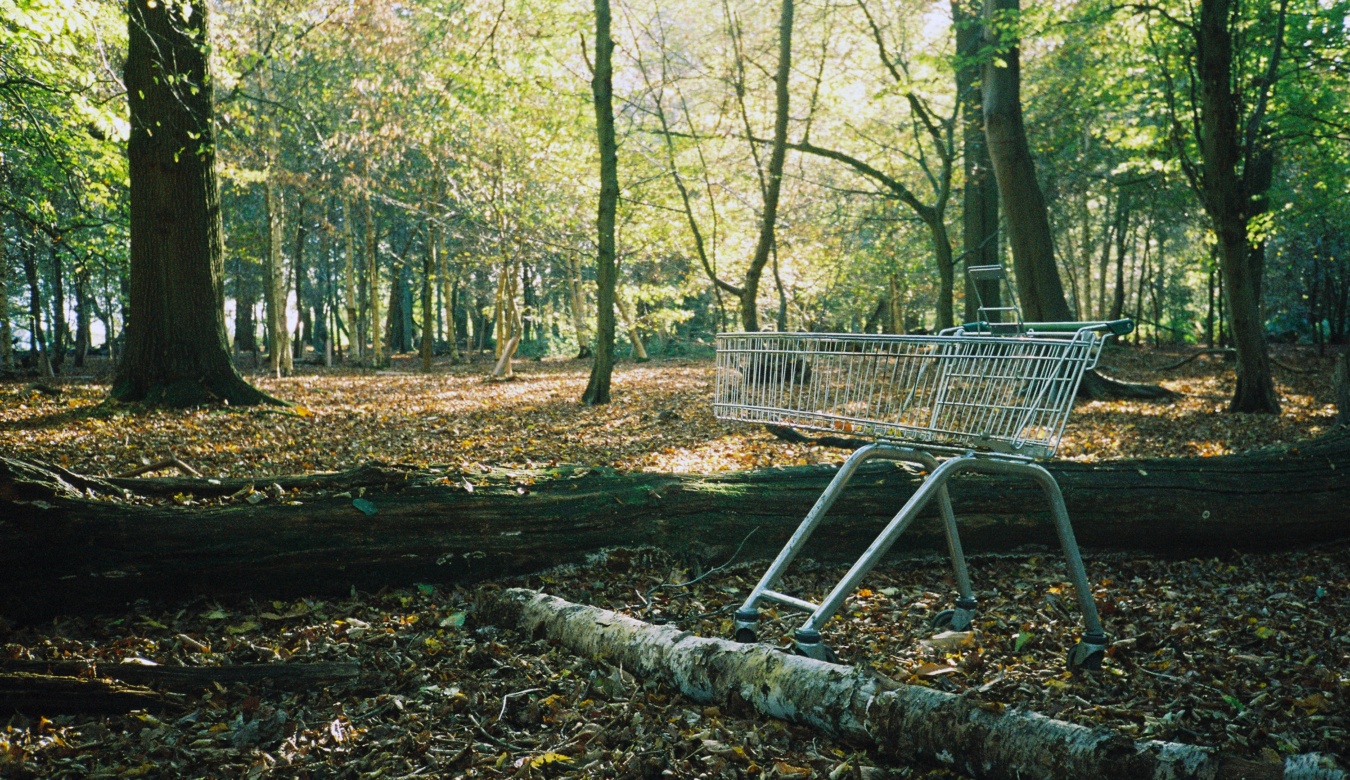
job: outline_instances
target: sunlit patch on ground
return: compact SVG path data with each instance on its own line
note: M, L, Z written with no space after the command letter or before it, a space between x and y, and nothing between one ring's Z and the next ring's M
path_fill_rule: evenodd
M370 460L426 466L482 463L517 466L563 463L602 465L631 471L705 472L841 461L842 450L783 443L758 427L716 421L711 412L712 363L686 360L619 365L614 376L612 404L594 408L578 404L589 374L588 361L518 361L516 381L488 382L488 362L454 366L439 361L431 374L419 373L413 356L401 356L384 372L302 366L297 376L277 380L264 375L249 376L258 386L297 405L300 414L215 408L180 411L149 411L103 405L107 385L96 379L56 380L63 391L57 398L31 391L23 380L0 383L0 447L15 455L45 459L91 474L115 474L173 453L210 476L258 476L348 468ZM1224 412L1233 379L1232 364L1204 356L1172 371L1155 370L1177 361L1179 353L1121 347L1107 352L1102 365L1112 376L1130 381L1158 383L1180 394L1172 403L1122 401L1080 403L1070 416L1059 457L1087 460L1133 457L1216 456L1310 437L1324 431L1334 417L1329 379L1330 360L1305 349L1284 348L1279 361L1301 372L1275 367L1275 377L1285 407L1280 415L1232 415Z

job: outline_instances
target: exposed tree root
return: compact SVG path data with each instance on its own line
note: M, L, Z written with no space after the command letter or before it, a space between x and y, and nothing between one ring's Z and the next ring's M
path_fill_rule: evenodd
M1109 377L1100 371L1095 369L1084 373L1078 392L1078 398L1093 400L1118 400L1127 399L1163 402L1177 397L1174 392L1159 385L1126 382Z

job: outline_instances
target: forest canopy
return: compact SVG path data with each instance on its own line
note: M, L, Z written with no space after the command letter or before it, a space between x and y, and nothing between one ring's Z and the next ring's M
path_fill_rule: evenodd
M621 355L700 354L717 331L738 329L748 267L762 239L781 43L789 53L787 150L764 278L752 292L760 326L796 330L902 332L933 329L972 314L961 268L974 260L1010 259L1005 222L976 242L970 225L987 171L975 159L982 78L1018 54L1026 132L1052 230L1054 258L1073 318L1134 317L1141 341L1222 345L1231 337L1213 188L1224 186L1211 161L1204 89L1218 39L1230 44L1229 89L1240 156L1230 166L1255 275L1259 323L1268 339L1344 344L1350 322L1350 4L1343 0L1130 4L1045 2L993 13L972 4L869 0L801 3L783 32L778 4L623 1L612 5L613 97L620 191L616 217L617 305ZM594 340L596 227L599 163L591 88L595 27L591 5L527 0L416 0L394 3L210 2L209 60L215 115L213 141L224 231L223 289L229 346L237 353L266 351L279 374L295 359L335 357L369 365L418 347L453 356L517 345L521 357L587 354ZM0 3L0 338L4 361L79 365L88 350L121 343L129 296L127 9L104 0L22 0Z

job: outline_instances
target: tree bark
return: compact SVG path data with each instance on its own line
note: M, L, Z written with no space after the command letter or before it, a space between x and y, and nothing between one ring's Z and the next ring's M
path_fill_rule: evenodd
M999 35L998 30L1015 21L1019 12L1019 0L985 0L985 44L998 47L998 56L985 65L983 71L983 110L988 147L1006 220L1018 292L1024 316L1028 321L1068 321L1072 319L1055 261L1054 248L1045 199L1038 182L1027 139L1020 102L1020 65L1017 39Z
M365 190L362 195L365 221L365 253L366 267L365 280L369 310L368 320L371 343L370 354L370 366L381 369L386 363L381 341L381 316L379 292L380 286L377 243L370 189L373 184L370 179L368 159L363 161L363 174Z
M977 778L1036 780L1143 780L1148 778L1226 780L1265 778L1345 780L1346 776L1327 755L1311 754L1287 757L1282 765L1268 766L1226 755L1212 749L1154 740L1139 743L1106 728L1089 728L1021 710L990 711L971 698L915 685L889 684L852 667L785 654L767 646L692 635L673 626L653 626L612 611L576 604L531 590L515 589L487 593L479 606L484 620L556 642L574 653L611 664L672 687L699 703L748 705L767 716L806 725L852 741L871 744L905 761L949 766Z
M360 326L360 307L358 281L359 259L357 255L354 222L354 207L349 197L343 200L343 228L345 241L344 292L349 341L348 348L351 357L358 363L364 361L365 347L365 332Z
M598 469L433 473L371 466L344 473L260 480L98 479L6 458L0 467L0 614L19 621L114 607L143 597L177 599L196 594L277 598L415 582L470 581L540 570L610 546L649 544L705 558L725 558L756 528L744 547L746 556L774 555L836 472L833 467L801 467L707 476L642 473L619 475ZM1343 430L1287 450L1212 458L1125 460L1090 464L1052 461L1045 464L1060 483L1079 542L1089 548L1134 549L1181 556L1290 547L1350 537L1350 431ZM1035 485L1004 477L966 476L953 481L951 494L967 551L1003 550L1030 543L1057 544L1043 496ZM918 486L920 478L891 464L865 465L808 549L811 556L829 562L855 559ZM947 549L941 526L931 515L916 522L892 555ZM253 486L275 483L302 504L242 501ZM378 513L368 517L352 505L351 494L361 490ZM172 506L174 496L192 497L194 508ZM126 494L143 498L125 506Z
M287 314L288 295L285 266L282 254L283 226L282 213L283 207L280 189L274 180L274 173L269 171L264 185L268 232L267 281L265 296L267 315L269 370L277 377L288 376L293 372Z
M597 126L597 140L600 159L600 192L598 202L597 232L597 330L592 369L581 402L587 405L608 404L611 398L610 388L614 364L616 263L615 228L619 190L617 167L617 151L612 100L612 59L614 44L611 35L611 16L609 0L594 0L596 23L595 61L592 83L593 100Z
M1336 357L1333 370L1333 391L1336 399L1337 411L1336 425L1343 427L1350 427L1350 350L1344 349Z
M985 135L982 107L982 87L979 83L980 69L977 57L983 33L979 23L979 11L971 0L952 0L952 12L956 30L957 53L956 78L958 97L961 106L964 183L962 221L964 267L999 264L999 194ZM965 322L978 320L978 306L996 307L1001 305L1001 290L997 280L975 281L965 274Z
M89 661L25 661L0 659L0 677L17 674L40 674L61 677L85 677L89 675L167 690L189 692L210 688L215 684L227 685L236 683L298 689L349 682L358 677L361 667L355 662L320 662L308 663L286 662L215 666L173 666L130 663L101 663Z
M4 240L5 230L4 220L0 217L0 370L8 369L13 366L12 341L9 307L9 263L6 253L8 241ZM0 188L5 188L8 180L5 161L0 158Z
M235 289L236 300L234 348L236 352L257 352L256 325L254 317L257 298L252 261L239 255L236 262Z
M119 400L187 406L218 398L238 406L276 401L245 382L231 363L223 313L223 253L221 217L215 170L213 90L208 61L208 3L198 0L185 5L135 0L129 4L129 45L125 77L130 110L128 157L130 184L130 299L125 330L126 345L110 395Z
M1263 175L1249 152L1244 157L1242 131L1239 121L1240 100L1233 93L1234 43L1231 29L1233 0L1201 0L1196 37L1197 74L1199 82L1200 117L1198 139L1203 167L1201 195L1216 235L1228 300L1232 342L1237 351L1237 381L1228 411L1278 413L1280 405L1273 381L1260 308L1260 271L1252 261L1252 249L1248 235L1248 224L1254 209L1264 207L1252 199L1265 193L1252 191L1252 180ZM1271 58L1277 62L1281 43L1277 39Z
M742 285L741 308L742 327L747 332L759 331L757 296L760 279L774 247L776 222L786 152L789 117L789 82L791 71L791 43L795 0L782 0L779 27L779 57L775 81L775 122L765 183L759 237Z
M0 713L8 714L18 712L30 715L45 714L116 714L145 709L161 710L176 705L170 698L147 688L123 685L111 681L29 673L0 674Z
M436 311L433 305L433 289L435 285L435 275L440 264L438 258L439 230L432 224L427 227L427 245L425 249L422 271L422 280L420 301L421 309L421 338L419 354L422 372L431 372L436 328Z

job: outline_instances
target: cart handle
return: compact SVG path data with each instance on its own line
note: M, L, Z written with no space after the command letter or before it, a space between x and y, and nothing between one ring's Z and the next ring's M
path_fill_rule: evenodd
M1133 331L1134 323L1132 319L1126 318L1112 321L1048 322L1028 322L1020 323L1020 331L1053 334L1074 334L1085 330L1110 335L1123 336ZM960 329L970 332L993 332L1019 326L1014 323L993 323L981 321L963 324Z

